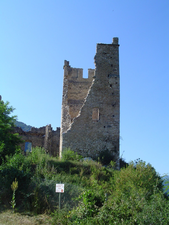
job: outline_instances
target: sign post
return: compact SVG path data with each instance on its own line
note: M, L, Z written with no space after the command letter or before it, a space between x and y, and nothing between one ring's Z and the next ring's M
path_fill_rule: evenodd
M59 193L59 211L61 207L61 193L64 193L64 184L56 184L56 192Z

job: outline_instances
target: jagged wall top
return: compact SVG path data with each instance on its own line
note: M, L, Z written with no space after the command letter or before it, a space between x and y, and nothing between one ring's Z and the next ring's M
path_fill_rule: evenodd
M68 78L69 80L73 79L71 80L76 80L82 82L84 81L85 83L88 79L90 82L93 78L94 74L94 69L90 69L89 67L88 72L88 78L83 78L83 69L81 68L74 68L69 65L69 61L65 60L64 61L64 66L63 68L67 70L68 70L68 76L69 74Z

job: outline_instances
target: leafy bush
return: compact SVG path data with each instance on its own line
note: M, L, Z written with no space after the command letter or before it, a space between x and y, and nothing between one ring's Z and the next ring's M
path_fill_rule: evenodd
M136 223L142 225L146 225L153 224L151 225L161 224L161 225L165 224L169 224L169 201L167 201L161 191L160 193L155 193L151 196L150 201L145 204L142 211L140 213L136 214L135 219L138 222Z
M105 151L101 151L99 155L99 161L103 164L101 165L106 165L110 164L111 161L115 161L115 159L109 150L103 150Z
M48 153L47 155L45 149L40 147L35 147L37 148L32 148L32 151L27 154L27 160L31 160L29 161L33 164L42 164L42 167L45 163L45 162L48 158Z
M163 176L163 177L164 182L163 180L164 187L164 191L165 195L169 196L169 176L165 176L167 175Z
M57 209L59 208L59 194L55 192L56 186L57 183L61 182L56 178L52 180L46 179L40 179L36 177L33 177L31 183L29 187L29 194L27 195L26 206L28 210L33 211L36 213L45 213L52 212ZM61 195L61 208L65 207L69 210L70 210L75 206L77 206L77 200L74 200L74 198L77 198L81 192L81 187L71 184L63 182L65 187L65 191Z
M69 210L65 207L61 210L56 210L52 213L51 214L52 217L51 222L52 225L61 224L65 225L70 224L68 213Z
M81 195L82 199L78 207L71 212L70 217L70 221L75 224L143 224L168 224L168 218L167 220L168 212L168 200L165 199L162 193L162 179L158 175L152 166L141 161L136 162L138 163L132 163L126 168L124 168L119 171L115 171L110 174L105 167L105 172L109 174L109 178L108 184L105 185L97 182L97 185L92 185L92 192L85 192ZM107 202L102 197L107 190L108 196ZM97 197L102 199L101 204L97 204ZM95 176L94 179L99 179L99 176ZM162 213L159 214L159 211L162 211L162 207L164 209ZM105 190L101 192L98 190Z
M77 161L83 158L81 155L79 155L73 151L68 148L69 149L64 149L62 155L62 160L64 161L73 160L77 160Z
M157 197L155 196L160 196L164 199L162 192L162 179L158 175L152 166L141 161L137 162L137 164L132 163L126 168L120 170L122 171L116 171L110 183L112 184L112 189L110 189L110 193L107 201L100 210L96 219L97 223L100 224L99 221L102 221L102 224L149 224L151 223L144 223L142 215L146 212L146 208L148 206L149 212L147 217L152 217L149 215L151 211L150 208L153 208L153 210L157 210L155 201L151 200ZM160 224L157 220L161 217L157 216L156 222L151 224ZM149 222L153 222L153 220L149 220ZM157 215L159 213L156 211ZM158 200L161 202L161 199Z
M147 199L153 194L155 186L156 187L162 191L163 183L162 185L163 181L161 178L156 172L154 168L150 165L145 163L141 161L136 164L132 163L125 169L121 169L120 173L115 173L115 180L113 189L115 189L116 195L121 195L126 194L124 195L130 196L133 190L141 190L145 192L145 195Z
M29 170L21 170L14 168L16 167L9 166L5 166L0 172L1 188L0 192L1 202L8 205L12 191L10 190L11 184L15 178L17 179L19 187L16 195L17 202L22 201L24 197L24 193L26 193L30 182L31 180L31 174Z
M90 190L86 190L88 191L85 191L80 195L78 199L81 200L77 209L72 213L72 214L74 218L76 214L77 221L78 221L84 218L96 216L98 212L100 207L102 207L105 200L105 198L103 192L100 193L95 191Z
M19 145L21 142L21 138L20 140L19 135L13 132L14 125L16 118L15 116L10 116L14 109L13 107L9 106L9 102L4 103L4 102L0 100L0 164L4 161L7 155L13 155L20 150Z

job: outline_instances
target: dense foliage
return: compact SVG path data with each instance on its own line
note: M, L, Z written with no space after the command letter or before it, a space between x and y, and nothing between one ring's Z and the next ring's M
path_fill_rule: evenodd
M10 203L12 196L11 184L16 179L18 182L18 188L16 192L16 210L28 210L37 213L52 213L52 217L51 224L169 224L169 202L167 197L163 192L162 180L153 167L145 162L139 161L135 163L131 163L125 168L123 168L119 171L113 169L114 163L111 162L109 166L105 167L101 163L90 160L85 160L69 149L63 153L62 160L49 156L43 149L37 148L25 156L18 152L13 156L7 157L6 161L0 167L0 178L1 182L0 197L1 206L11 207ZM61 196L61 203L62 211L58 210L58 195L55 191L56 183L65 183L65 192Z
M15 152L19 150L19 145L21 141L18 135L18 134L13 133L13 129L15 121L15 116L10 116L14 109L11 107L10 107L8 102L6 103L5 103L2 101L0 101L0 165L4 159L5 161L5 157L11 155L15 154Z

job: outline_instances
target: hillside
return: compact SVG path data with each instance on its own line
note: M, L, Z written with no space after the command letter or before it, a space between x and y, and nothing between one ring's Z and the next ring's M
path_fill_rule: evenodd
M11 209L12 195L11 184L18 182L18 185L13 203L17 203L14 207L18 213L30 212L35 215L42 214L50 216L51 220L48 224L87 224L91 225L118 224L144 225L145 224L169 224L169 201L167 196L163 194L163 181L152 166L142 161L133 162L120 170L114 170L115 163L111 162L106 167L102 165L101 161L85 160L79 155L70 150L64 151L62 161L58 158L49 156L43 149L37 148L25 156L21 154L15 154L15 157L8 157L7 162L0 166L0 178L1 182L0 199L0 209ZM61 206L62 210L59 210L59 194L55 192L56 184L60 183L64 184L64 193L61 194Z
M15 124L16 126L21 128L22 130L26 132L30 131L32 126L28 125L25 124L25 123L18 121L16 121Z

